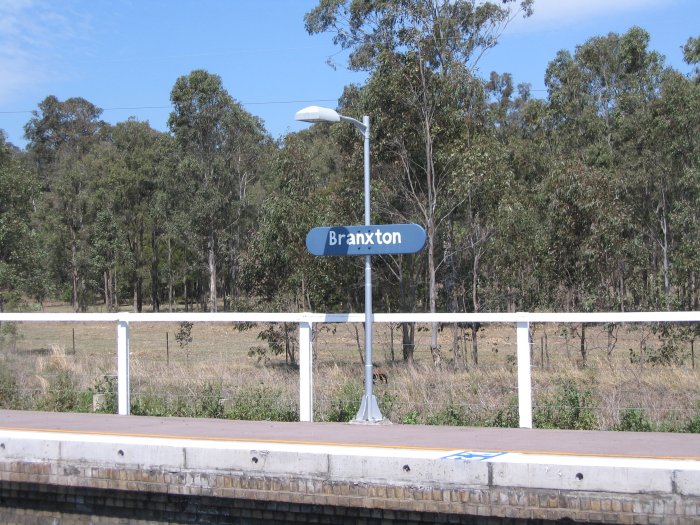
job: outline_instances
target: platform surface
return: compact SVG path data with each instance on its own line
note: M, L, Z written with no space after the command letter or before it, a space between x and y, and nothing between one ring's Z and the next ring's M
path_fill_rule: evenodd
M596 431L454 427L417 425L235 421L231 420L65 413L0 410L0 431L21 431L120 436L198 440L354 447L433 450L471 450L559 456L593 456L615 458L641 458L700 461L700 434L618 432Z

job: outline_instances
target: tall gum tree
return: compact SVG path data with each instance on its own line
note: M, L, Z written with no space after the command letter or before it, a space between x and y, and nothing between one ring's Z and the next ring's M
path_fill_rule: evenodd
M410 123L413 133L395 137L394 149L397 161L404 169L404 183L406 191L422 221L427 234L428 302L431 313L437 311L437 275L439 264L438 230L452 210L441 202L449 186L446 182L452 174L445 149L454 115L461 113L466 119L470 103L463 98L464 86L484 52L495 45L506 24L521 11L526 17L532 13L533 0L504 0L498 3L473 0L420 0L367 2L363 0L321 0L318 6L305 16L308 33L333 32L335 44L350 51L350 69L368 71L375 82L380 82L387 72L389 77L399 74L401 79L401 90L394 99L406 111L395 112L393 107L367 107L366 112L375 115L382 113L388 119L392 113ZM436 365L441 361L437 341L438 325L432 324L430 347Z
M71 303L76 310L86 307L87 295L86 276L89 264L88 214L90 210L90 185L95 176L84 160L103 138L104 123L99 119L102 110L83 98L70 98L62 102L54 96L48 96L41 102L24 128L30 157L36 167L41 186L47 201L47 220L55 222L50 228L56 259L54 263L59 273L68 270L71 287Z
M181 182L188 190L187 220L192 237L191 242L200 247L209 282L208 309L216 312L218 307L217 274L222 254L231 253L227 248L231 242L231 223L241 216L235 207L240 206L245 200L248 189L259 169L252 160L269 141L260 121L245 111L226 91L219 76L203 70L196 70L187 75L178 78L171 92L172 111L167 124L175 137L180 156L180 169Z

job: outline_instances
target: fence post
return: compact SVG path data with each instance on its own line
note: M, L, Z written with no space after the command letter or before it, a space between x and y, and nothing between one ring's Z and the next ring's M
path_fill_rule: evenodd
M300 322L300 334L299 338L300 346L299 358L300 378L300 400L299 404L300 410L300 421L305 422L311 422L313 417L313 388L312 365L312 322Z
M529 332L529 321L525 320L518 320L516 329L517 351L518 389L519 421L520 428L533 428L532 415L532 394L531 371L531 362ZM524 319L528 314L521 314Z
M123 415L130 415L130 389L129 366L129 324L127 320L119 319L117 327L117 345L118 403L118 414Z

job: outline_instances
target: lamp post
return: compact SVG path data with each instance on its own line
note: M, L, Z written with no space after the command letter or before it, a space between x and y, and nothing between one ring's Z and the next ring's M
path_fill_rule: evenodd
M372 308L372 292L371 255L364 255L365 277L365 393L361 401L361 406L354 420L356 422L378 422L384 419L379 409L376 398L373 393L372 334L373 319ZM314 106L309 106L295 113L295 120L313 123L324 122L349 122L364 136L364 218L365 226L371 226L370 213L370 162L369 158L370 146L370 127L369 116L364 116L362 122L354 118L341 115L334 110L329 108Z

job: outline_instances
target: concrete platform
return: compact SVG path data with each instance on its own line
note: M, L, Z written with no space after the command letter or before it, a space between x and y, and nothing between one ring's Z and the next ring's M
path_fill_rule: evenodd
M12 483L93 488L113 492L132 491L245 499L450 515L550 520L566 519L612 523L700 523L700 436L693 434L640 433L321 423L283 423L104 415L0 411L0 478L4 490Z

